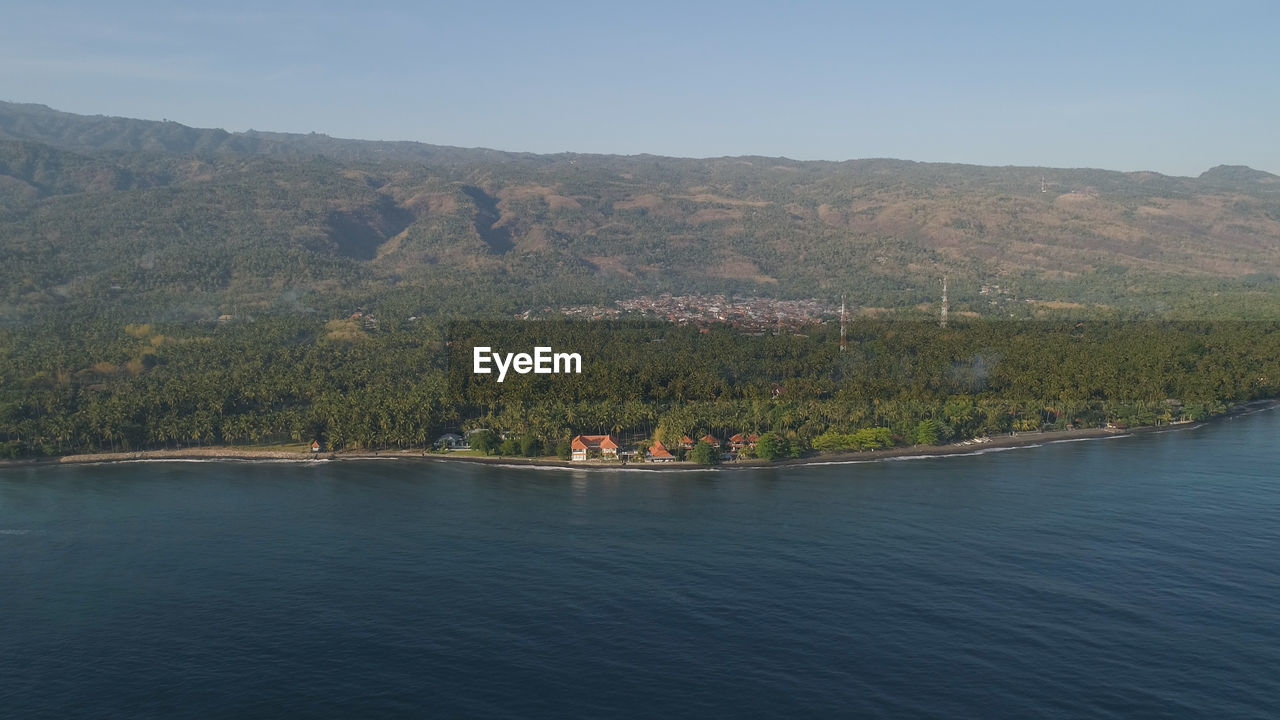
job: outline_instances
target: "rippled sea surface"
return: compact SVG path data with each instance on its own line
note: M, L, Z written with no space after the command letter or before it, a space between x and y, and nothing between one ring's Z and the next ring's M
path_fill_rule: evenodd
M1273 411L1177 432L950 458L717 473L531 471L400 460L318 464L154 463L0 470L0 717L787 717L814 716L952 717L1278 717L1280 699L1280 412Z

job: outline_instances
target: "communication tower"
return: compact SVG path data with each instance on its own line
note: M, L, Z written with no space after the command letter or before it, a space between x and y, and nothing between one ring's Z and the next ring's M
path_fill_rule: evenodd
M940 328L947 328L948 314L948 279L946 275L944 275L942 286L942 297L940 315Z
M840 313L840 351L843 352L847 350L846 323L846 313L845 296L842 294L841 308Z

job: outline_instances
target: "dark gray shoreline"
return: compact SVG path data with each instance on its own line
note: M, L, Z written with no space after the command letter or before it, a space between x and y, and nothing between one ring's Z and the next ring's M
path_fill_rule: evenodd
M1280 407L1280 398L1248 402L1202 422L1191 422L1123 429L1104 428L1016 433L938 446L912 446L870 451L830 453L775 461L751 460L712 466L698 465L690 462L648 463L601 461L573 462L557 460L502 457L459 456L415 450L363 451L308 454L270 450L253 451L227 446L165 450L85 454L45 458L0 461L0 469L52 465L174 461L185 462L275 462L308 463L336 461L403 460L430 462L469 463L520 469L556 469L586 471L604 471L633 470L659 472L709 472L852 463L964 455L1066 442L1124 437L1189 429L1251 413Z

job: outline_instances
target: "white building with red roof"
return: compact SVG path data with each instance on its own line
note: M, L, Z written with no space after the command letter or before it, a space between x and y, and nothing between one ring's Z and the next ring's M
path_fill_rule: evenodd
M571 461L582 461L588 459L591 450L598 451L600 457L609 458L617 458L619 446L611 435L579 435L574 437L571 442Z

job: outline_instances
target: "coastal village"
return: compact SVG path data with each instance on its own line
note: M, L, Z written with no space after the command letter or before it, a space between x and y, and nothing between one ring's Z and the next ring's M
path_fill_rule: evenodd
M722 462L730 462L754 456L754 451L760 438L758 434L736 433L724 440L708 433L695 440L686 434L669 448L659 440L624 443L612 434L588 435L579 433L570 440L569 462L587 462L591 461L627 463L631 462L668 463L684 461L699 443L705 444L715 454L715 459ZM435 442L435 449L444 452L463 452L472 450L471 439L476 433L492 433L482 429L469 431L465 435L446 433ZM318 443L313 443L312 451L317 452L321 449Z
M725 295L673 295L664 293L656 296L643 296L616 301L613 305L588 305L563 308L557 312L547 307L539 317L549 314L558 314L570 318L596 320L630 317L663 319L678 325L702 325L714 323L726 324L745 332L765 332L796 329L805 325L820 323L839 314L839 308L817 299L782 299ZM532 319L536 316L532 310L518 316L524 319Z
M610 434L600 435L577 435L571 441L571 461L579 462L593 459L666 463L675 461L693 449L696 442L685 434L679 443L669 450L659 439L644 447L638 445L624 447ZM698 439L718 454L721 461L735 461L744 451L753 450L760 436L737 433L724 442L710 433ZM678 453L673 455L672 448Z

